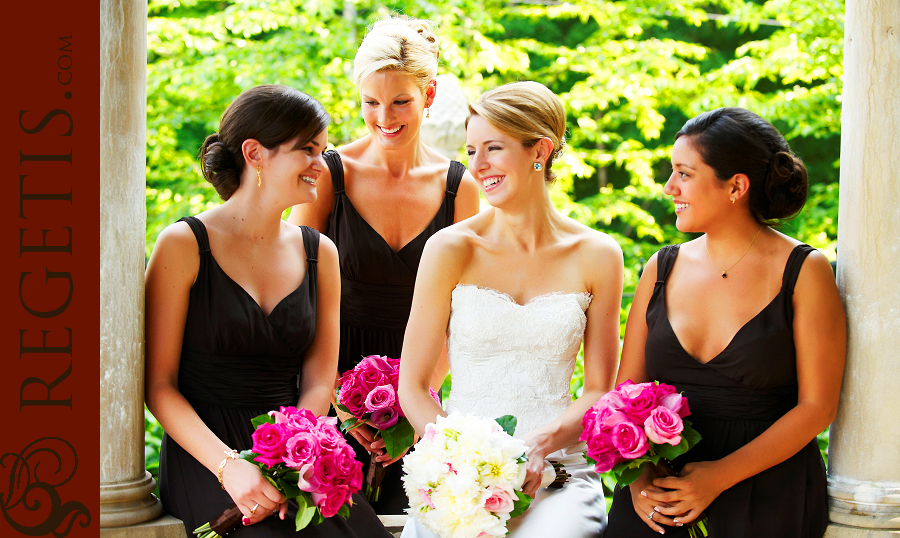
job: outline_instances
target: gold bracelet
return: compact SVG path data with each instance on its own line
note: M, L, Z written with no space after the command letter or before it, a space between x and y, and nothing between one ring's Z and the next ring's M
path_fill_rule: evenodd
M238 455L237 451L233 449L229 449L224 451L226 458L224 458L218 467L217 474L219 483L223 490L225 490L223 482L223 471L226 464L229 459L237 459Z

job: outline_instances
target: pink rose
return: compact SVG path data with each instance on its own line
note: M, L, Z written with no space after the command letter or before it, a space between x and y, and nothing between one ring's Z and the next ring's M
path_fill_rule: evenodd
M373 411L370 416L370 421L374 427L380 430L385 430L397 424L400 418L396 408L388 407L380 410Z
M317 438L323 453L332 451L347 443L336 427L336 417L319 417L316 428L312 431Z
M650 413L657 405L656 393L655 389L645 385L640 391L635 390L631 392L633 395L623 410L635 424L642 424L646 420ZM638 387L641 385L632 385L632 387Z
M493 486L490 491L491 496L486 500L484 508L489 512L494 513L508 513L512 511L514 507L514 501L516 497L511 487L507 485L505 486Z
M336 478L336 482L348 486L351 492L359 491L362 483L362 463L356 460L354 451L347 445L336 450L333 454L335 460L337 473Z
M357 367L356 371L358 383L369 391L370 391L376 387L383 385L390 384L389 376L369 364L362 367Z
M617 410L624 408L627 404L627 400L624 395L617 391L610 391L605 394L598 402L595 406L601 402L612 409Z
M647 439L642 428L630 422L624 421L616 424L612 429L612 442L623 458L628 459L635 459L645 454L648 448Z
M682 418L674 411L664 406L660 406L653 410L644 423L644 431L651 442L659 444L666 443L676 447L681 441L681 433L684 428Z
M252 434L253 445L252 446L252 451L258 454L255 461L271 466L281 463L285 454L285 446L286 442L290 437L290 432L286 426L282 424L275 424L263 423Z
M603 430L597 428L595 434L589 437L587 441L587 453L596 463L595 470L598 472L607 472L615 465L625 460L619 452L613 442L612 430L608 428Z
M347 408L352 415L358 418L363 418L366 412L365 405L366 397L369 391L361 385L351 376L347 377L349 373L344 375L343 382L339 394L338 401Z
M323 517L327 518L332 517L337 514L343 504L351 498L348 486L338 485L323 491L311 492L311 498L321 512Z
M423 440L427 442L432 442L436 434L436 430L433 424L430 423L425 426L425 433L423 436Z
M298 409L292 406L288 407L281 406L280 411L271 411L269 414L275 417L277 424L285 424L290 429L296 431L309 431L316 423L316 416L310 411L306 409Z
M315 479L321 488L327 489L332 487L338 474L338 468L334 456L329 453L321 454L315 463Z
M313 463L319 454L320 450L318 437L310 431L299 431L286 441L286 452L283 458L284 463L293 468L298 468L304 464L309 463Z
M678 414L682 418L691 415L687 403L687 399L680 394L676 393L671 393L663 396L659 399L659 404Z
M395 389L389 385L382 385L374 388L367 396L365 402L365 407L368 412L373 412L394 406L396 399Z

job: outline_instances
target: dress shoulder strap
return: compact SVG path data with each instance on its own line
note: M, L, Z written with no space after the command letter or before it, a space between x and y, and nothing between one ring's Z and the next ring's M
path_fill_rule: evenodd
M186 222L190 227L198 243L200 255L209 254L210 250L208 235L204 224L197 217L192 216L181 217L177 222Z
M657 283L663 283L665 282L678 254L680 246L678 243L673 245L668 245L659 250L657 254Z
M467 168L461 163L452 159L448 170L446 186L446 195L455 197L462 178Z
M794 288L802 265L808 255L816 249L806 244L801 244L794 247L790 254L786 264L783 276L782 288L789 297L793 294Z
M308 263L317 263L317 257L319 248L320 232L317 230L308 226L300 226L302 232L305 251Z
M323 153L323 157L330 171L332 180L334 195L343 194L344 190L344 172L340 154L335 150L329 150Z

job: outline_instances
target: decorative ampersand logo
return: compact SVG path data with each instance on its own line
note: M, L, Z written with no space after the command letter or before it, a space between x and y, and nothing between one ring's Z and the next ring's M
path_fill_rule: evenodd
M0 510L8 523L19 533L30 536L41 536L52 534L58 538L66 537L76 522L83 528L87 528L91 521L91 514L85 505L75 501L63 502L55 489L66 483L74 476L78 462L74 448L69 442L57 437L47 437L36 440L25 447L20 454L7 453L0 457L0 469L9 469L9 486L5 493L0 490Z

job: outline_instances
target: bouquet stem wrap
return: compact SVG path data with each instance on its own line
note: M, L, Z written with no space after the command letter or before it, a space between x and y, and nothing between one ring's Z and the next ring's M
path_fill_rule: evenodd
M364 494L368 501L372 502L376 502L380 499L381 485L386 473L386 469L381 463L375 460L380 455L374 452L369 454L369 463L367 472L364 483Z

